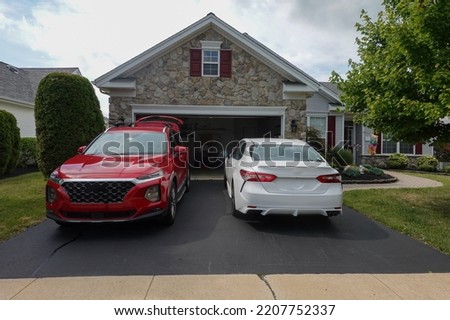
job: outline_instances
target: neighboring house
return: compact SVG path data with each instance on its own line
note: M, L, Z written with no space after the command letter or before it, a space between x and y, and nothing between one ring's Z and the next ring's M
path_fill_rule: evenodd
M79 68L18 68L0 61L0 109L5 110L11 113L16 117L18 125L20 129L21 137L36 137L35 128L34 103L37 89L40 82L47 74L54 72L60 72L81 75Z
M371 129L359 124L354 123L352 114L343 112L344 108L339 100L340 92L335 84L326 82L320 83L329 89L335 95L329 95L320 91L316 93L310 98L307 99L307 124L321 132L326 142L327 148L335 146L343 146L351 150L354 156L354 162L357 164L374 164L383 167L390 154L397 153L402 153L406 155L411 159L413 165L418 157L424 155L433 155L434 151L432 146L420 143L414 144L402 142L392 141L389 136L381 133L376 133ZM370 155L369 150L369 145L374 134L377 136L376 153L374 156Z
M96 79L94 83L102 92L110 96L109 117L111 125L121 121L130 123L143 116L156 114L173 115L185 120L185 134L189 139L191 149L213 140L218 148L243 137L277 136L305 139L307 126L316 127L322 131L327 144L331 146L345 140L351 140L350 145L357 145L358 131L350 116L339 111L340 102L338 93L333 85L319 82L247 34L240 32L211 13L174 35ZM365 153L365 142L362 128L359 134L362 146L358 152Z

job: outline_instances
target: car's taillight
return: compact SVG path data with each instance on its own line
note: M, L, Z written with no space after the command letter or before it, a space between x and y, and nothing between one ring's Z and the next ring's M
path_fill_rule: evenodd
M341 183L341 176L338 174L331 174L329 175L322 175L317 177L317 180L321 182L322 183Z
M251 171L249 171L241 169L240 172L242 178L246 181L252 181L267 182L271 182L278 178L277 177L277 176L270 174L262 173Z

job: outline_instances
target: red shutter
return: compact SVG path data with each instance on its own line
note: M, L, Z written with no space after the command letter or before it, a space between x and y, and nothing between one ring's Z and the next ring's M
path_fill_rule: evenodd
M190 52L190 76L194 77L198 77L201 76L202 55L202 50L200 49L191 49Z
M423 151L422 150L422 145L421 143L417 143L415 146L415 154L417 155L421 155Z
M376 154L381 154L382 138L382 134L380 133L376 133L377 137L378 135L377 141Z
M331 149L335 146L336 125L336 116L328 116L328 127L327 136L328 144L328 148Z
M220 53L220 77L231 77L232 71L232 51L230 50L221 50Z

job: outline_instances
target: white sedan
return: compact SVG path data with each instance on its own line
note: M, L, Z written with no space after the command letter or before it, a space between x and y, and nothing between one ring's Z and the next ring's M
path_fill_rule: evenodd
M234 210L244 214L249 213L258 213L262 215L273 214L286 214L296 216L306 214L317 214L329 217L338 215L342 213L342 187L340 174L328 164L324 158L312 147L305 142L300 140L263 138L259 139L242 139L225 160L225 184L229 195L233 202Z

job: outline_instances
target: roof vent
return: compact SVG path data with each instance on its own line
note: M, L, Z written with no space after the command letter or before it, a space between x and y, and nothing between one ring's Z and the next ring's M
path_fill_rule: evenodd
M8 64L6 65L9 70L14 73L17 74L19 73L19 70L15 67L11 65Z

